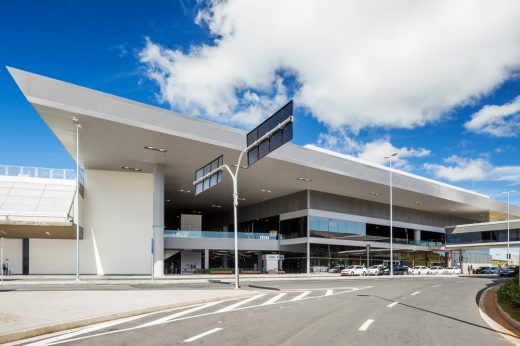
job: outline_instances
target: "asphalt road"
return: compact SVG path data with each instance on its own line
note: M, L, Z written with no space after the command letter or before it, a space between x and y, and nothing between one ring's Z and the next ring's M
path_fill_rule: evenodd
M265 288L243 287L256 291L254 297L210 303L104 323L41 339L39 344L96 345L177 345L189 343L204 345L470 345L511 345L504 337L487 325L480 315L477 300L478 293L493 282L488 278L425 278L412 277L395 279L378 279L366 278L355 280L297 281L257 282L253 285Z

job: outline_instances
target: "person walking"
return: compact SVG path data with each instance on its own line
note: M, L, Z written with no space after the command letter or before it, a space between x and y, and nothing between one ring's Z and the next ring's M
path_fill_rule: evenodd
M9 259L5 259L2 264L3 275L9 275Z

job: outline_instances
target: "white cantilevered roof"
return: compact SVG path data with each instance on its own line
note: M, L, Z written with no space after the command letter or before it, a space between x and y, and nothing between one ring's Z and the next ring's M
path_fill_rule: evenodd
M154 162L165 164L166 184L166 197L174 203L181 198L186 208L211 211L211 204L229 205L232 187L227 176L224 183L198 196L178 190L193 190L192 184L194 171L223 153L225 163L232 164L236 162L240 150L245 147L246 140L244 131L206 121L196 119L166 110L20 70L8 68L22 92L72 156L75 157L75 129L71 120L74 115L82 124L80 139L80 164L87 169L120 170L122 166L141 168L143 172L152 172ZM248 169L241 171L239 179L239 192L246 200L240 203L246 205L308 189L384 203L388 203L389 168L342 155L288 143ZM480 221L490 213L504 213L508 209L505 204L491 199L484 195L393 169L394 205L432 212L455 215ZM149 145L169 149L165 154L143 149ZM520 208L513 206L512 213L520 216ZM300 181L298 177L310 178L310 182ZM273 191L266 194L262 189Z

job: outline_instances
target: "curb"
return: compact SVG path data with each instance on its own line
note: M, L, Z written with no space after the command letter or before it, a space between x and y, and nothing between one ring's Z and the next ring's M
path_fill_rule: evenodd
M211 298L207 298L151 307L119 312L100 316L86 318L70 321L56 323L45 326L33 328L11 332L0 334L0 344L17 341L24 339L35 337L43 335L67 330L113 320L123 318L149 313L181 307L190 305L208 303L208 302L221 301L237 298L241 298L254 295L257 292L251 291L243 292L234 296L224 296Z
M520 337L520 322L514 319L505 311L503 309L498 302L498 297L495 293L495 302L497 309L497 310L502 318L509 324L517 330L515 330L511 331L515 334L519 337Z
M486 310L485 306L485 302L488 294L493 290L497 290L500 285L495 285L485 289L482 293L479 300L478 304L481 316L488 325L497 332L501 334L505 339L509 341L515 345L520 345L520 339L519 330L510 330L515 328L517 325L512 325L508 327L504 326L509 324L509 320L503 318L502 313L506 313L499 311L503 309L501 309L496 299L496 295L494 298L494 306L498 313L500 319L494 319L489 316Z

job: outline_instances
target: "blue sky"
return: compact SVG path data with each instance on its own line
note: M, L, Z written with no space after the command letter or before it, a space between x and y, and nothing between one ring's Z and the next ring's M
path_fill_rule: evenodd
M380 3L352 4L332 1L326 5L311 1L305 3L265 1L245 5L239 1L204 3L193 1L7 1L0 11L0 63L131 99L248 130L292 97L296 100L295 144L313 144L380 163L387 152L400 151L399 169L481 192L502 200L501 190L520 189L520 151L517 133L520 128L520 51L520 11L514 1L490 8L478 1L462 2L452 6L404 1L390 8ZM54 136L26 101L5 69L0 68L0 164L72 168L74 163ZM520 205L520 193L512 196L512 201Z

